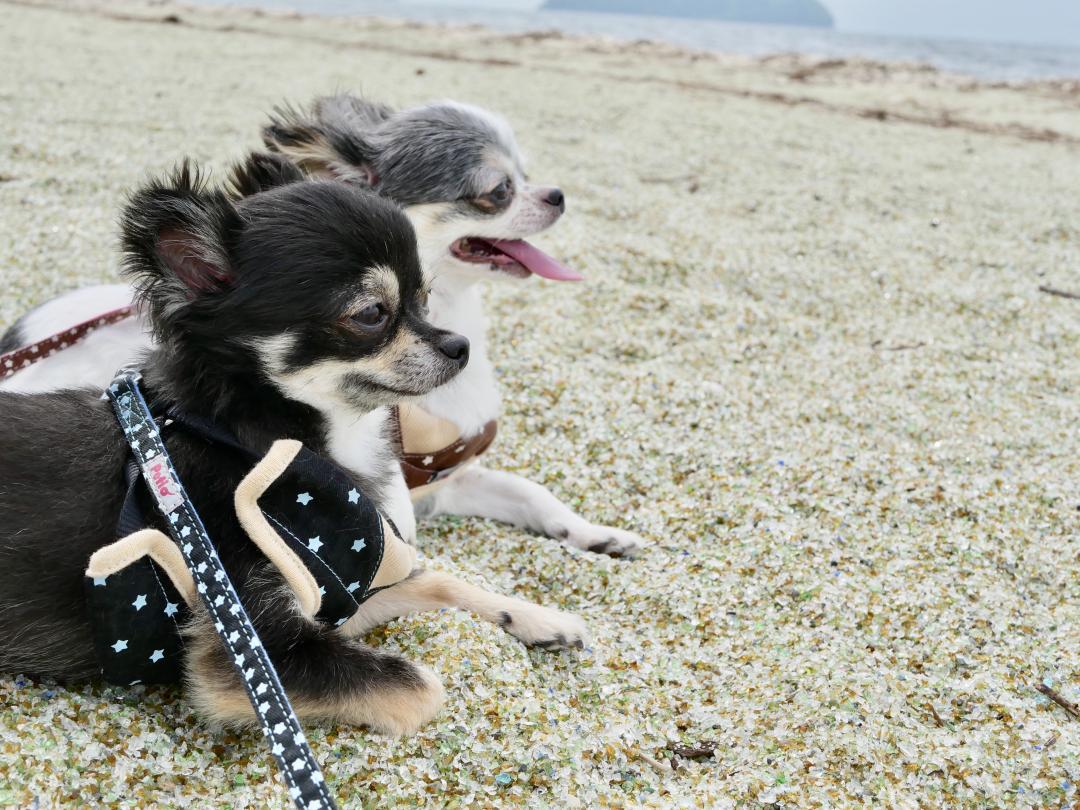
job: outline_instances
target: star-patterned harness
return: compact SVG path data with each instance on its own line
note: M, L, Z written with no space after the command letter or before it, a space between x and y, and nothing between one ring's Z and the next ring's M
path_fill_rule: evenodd
M129 486L118 524L118 541L92 555L86 574L86 590L94 627L96 653L107 681L124 684L175 682L180 679L184 640L179 628L201 599L240 676L298 808L310 810L335 806L275 671L170 460L161 433L163 427L185 430L258 461L236 490L236 512L243 530L285 577L306 616L336 626L344 624L372 594L403 579L415 565L415 553L342 469L291 440L278 440L262 458L216 426L171 409L158 426L139 388L139 373L126 370L106 390L133 454L124 472ZM136 483L142 477L165 520L170 538L148 525L140 506Z

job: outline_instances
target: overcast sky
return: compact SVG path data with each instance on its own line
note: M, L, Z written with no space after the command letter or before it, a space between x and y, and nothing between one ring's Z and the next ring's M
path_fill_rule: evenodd
M1080 0L821 0L833 12L839 30L866 33L898 34L1022 42L1067 44L1080 47ZM487 6L526 10L538 8L542 0L414 0L425 4ZM657 6L663 8L664 0L657 0Z

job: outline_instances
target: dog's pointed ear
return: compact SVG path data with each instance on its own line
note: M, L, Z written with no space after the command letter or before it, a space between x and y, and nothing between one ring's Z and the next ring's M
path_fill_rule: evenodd
M377 167L378 151L374 136L380 125L394 115L391 108L347 93L317 99L308 112L284 105L277 108L263 131L264 142L268 148L286 156L309 174L351 182L370 188L376 187L380 180Z
M196 167L185 161L168 177L150 182L134 193L124 211L121 224L126 273L134 280L142 301L148 306L156 327L195 300L227 290L233 285L234 277L228 246L243 224L233 204L222 191L210 189Z
M252 152L242 161L235 164L226 183L227 190L235 200L277 187L303 181L306 177L300 169L283 155L267 152Z

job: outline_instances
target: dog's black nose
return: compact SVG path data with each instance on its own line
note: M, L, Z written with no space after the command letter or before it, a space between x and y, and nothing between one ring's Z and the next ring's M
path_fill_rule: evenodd
M544 200L551 205L558 208L561 213L565 210L565 198L563 192L558 188L552 188Z
M447 333L438 339L437 344L439 351L450 359L457 362L462 369L467 364L469 357L469 351L470 347L469 340L463 336L451 333Z

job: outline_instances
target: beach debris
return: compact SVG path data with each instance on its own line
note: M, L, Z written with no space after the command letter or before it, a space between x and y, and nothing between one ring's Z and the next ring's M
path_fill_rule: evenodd
M1080 300L1080 293L1065 290L1045 285L1041 285L1037 288L1040 292L1054 296L1059 297L1076 300Z
M932 702L928 702L926 706L932 717L936 726L939 727L945 727L945 724Z
M1040 683L1035 686L1036 690L1061 707L1075 720L1080 720L1080 706L1064 697L1056 691L1045 684Z
M675 184L688 181L695 181L699 176L695 173L686 175L672 176L644 176L640 178L640 182L648 184Z
M668 743L667 750L671 751L670 765L673 770L679 770L679 758L693 761L697 761L712 758L719 744L717 741L705 740L694 744L684 744L672 741Z
M926 346L926 341L920 341L883 346L883 341L878 339L871 342L871 348L891 352L913 350Z

